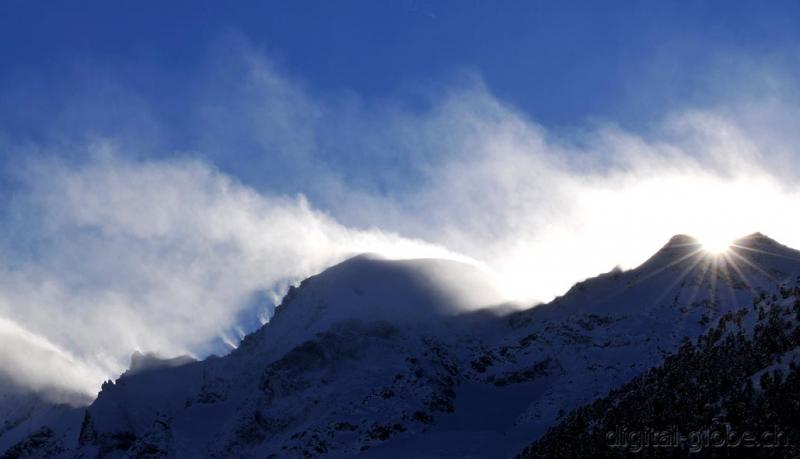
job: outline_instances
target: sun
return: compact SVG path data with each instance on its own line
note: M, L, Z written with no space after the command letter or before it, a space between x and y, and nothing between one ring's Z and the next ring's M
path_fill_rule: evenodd
M706 252L716 255L722 254L728 251L732 244L732 240L728 238L724 237L705 237L700 240L702 247L702 249Z

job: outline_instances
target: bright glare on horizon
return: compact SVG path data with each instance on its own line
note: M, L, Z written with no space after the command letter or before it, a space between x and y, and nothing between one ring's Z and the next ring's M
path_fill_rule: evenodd
M735 221L731 225L727 225L724 220L716 226L709 224L712 222L704 222L708 227L694 235L698 240L703 250L708 253L714 255L720 255L728 251L737 239L744 237L757 231L757 229L737 225Z
M797 246L798 240L793 230L800 221L786 209L794 208L798 195L795 189L782 186L779 181L753 164L728 176L688 165L680 165L681 169L661 171L631 169L624 174L607 176L592 182L580 181L574 186L565 186L571 193L572 205L549 218L547 230L513 239L513 250L497 251L487 264L497 270L511 297L547 301L567 291L575 282L607 272L617 265L624 269L632 269L644 262L664 245L673 235L684 234L696 239L708 254L722 254L738 239L759 231L788 246Z
M704 251L708 252L712 254L721 254L727 251L731 247L731 242L726 239L715 239L705 239L701 241L702 246Z

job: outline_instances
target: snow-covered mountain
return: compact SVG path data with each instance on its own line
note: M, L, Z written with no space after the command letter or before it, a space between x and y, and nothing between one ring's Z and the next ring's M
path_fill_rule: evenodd
M578 407L603 396L649 370L677 351L684 339L692 340L710 330L721 318L780 288L780 282L800 275L800 253L756 233L740 240L724 255L710 256L691 238L677 235L640 267L629 271L615 270L580 283L550 303L519 310L504 304L482 272L470 266L443 260L390 261L368 256L356 257L308 279L288 293L270 323L245 338L237 350L226 356L197 361L136 355L129 370L116 381L106 383L95 401L87 409L64 409L60 416L22 423L0 434L0 447L10 457L38 456L91 457L336 457L360 455L367 457L509 457L519 452Z
M761 292L752 302L724 315L714 326L694 341L685 341L678 351L668 357L659 365L599 399L576 410L550 427L546 434L523 450L521 458L565 456L567 450L572 457L619 457L624 454L641 453L654 457L660 452L671 457L702 453L709 456L753 457L758 456L795 458L800 456L800 410L800 277L782 282L775 293Z

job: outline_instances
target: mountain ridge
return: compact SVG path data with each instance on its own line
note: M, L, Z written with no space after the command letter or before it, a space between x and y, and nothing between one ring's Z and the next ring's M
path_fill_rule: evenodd
M416 271L421 262L399 262L358 256L310 278L288 292L272 321L248 337L228 356L175 366L158 366L146 372L132 372L105 386L85 413L80 428L59 433L57 429L36 441L62 450L65 457L78 452L88 457L133 456L147 450L164 457L207 455L348 456L356 453L378 457L433 454L439 442L456 443L451 454L505 457L515 454L573 409L602 396L653 367L677 349L685 338L693 339L709 330L719 319L764 292L773 291L775 278L800 275L799 253L761 235L751 235L736 242L726 256L712 255L678 235L645 263L629 271L616 270L582 282L551 302L521 311L493 313L484 309L486 298L469 298L462 308L441 304L440 292L430 292L430 275L451 281L450 289L463 288L460 276L447 277L454 262L425 262L426 270ZM211 425L196 420L208 416L216 421ZM468 284L477 293L483 284ZM739 261L742 256L755 266Z

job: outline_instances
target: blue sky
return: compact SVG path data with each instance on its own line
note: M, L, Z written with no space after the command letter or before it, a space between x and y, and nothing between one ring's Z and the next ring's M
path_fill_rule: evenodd
M112 77L116 83L149 99L158 99L158 110L168 117L185 105L186 85L205 72L213 53L226 53L220 42L235 32L263 50L313 92L325 95L350 90L371 101L395 97L413 106L424 101L419 88L448 84L460 71L478 72L492 92L547 126L574 126L596 117L633 125L664 112L664 107L707 98L711 88L705 80L714 65L736 65L725 60L731 55L762 57L795 47L800 34L796 23L800 7L794 2L489 2L444 2L406 0L395 2L344 1L340 2L240 2L222 7L216 2L82 2L78 4L12 1L4 2L0 19L0 55L2 62L0 88L4 94L27 90L31 98L47 96L47 110L20 110L18 98L4 98L2 120L18 134L40 135L35 125L62 111L70 93L88 84L87 67Z
M95 383L122 370L132 349L201 355L226 350L265 319L288 285L358 252L378 252L391 257L446 257L476 264L493 276L510 298L528 301L553 298L577 281L620 265L629 268L641 262L676 232L724 242L760 230L789 245L800 246L800 218L786 212L800 200L799 143L800 6L793 2L406 2L109 2L51 3L8 1L0 3L0 366L14 367L2 350L34 337L87 366L75 382L91 393ZM27 369L47 381L46 367Z
M157 146L137 155L164 156L188 150L208 155L197 143L197 122L186 114L197 110L198 93L207 93L225 71L229 58L243 42L264 56L314 100L356 99L367 106L390 105L411 111L430 109L438 94L471 77L479 78L493 96L554 132L582 130L597 123L614 123L636 132L647 131L668 112L688 106L710 106L729 99L749 83L753 66L776 66L787 79L798 66L796 44L800 36L797 20L800 6L793 2L484 2L477 1L445 2L406 0L395 2L240 2L222 7L216 2L83 2L79 4L9 1L0 6L0 120L5 141L13 145L92 135L110 138L130 137L132 132L158 137ZM213 157L213 163L254 186L266 184L245 153ZM338 161L336 150L320 153ZM81 156L62 150L61 156Z

